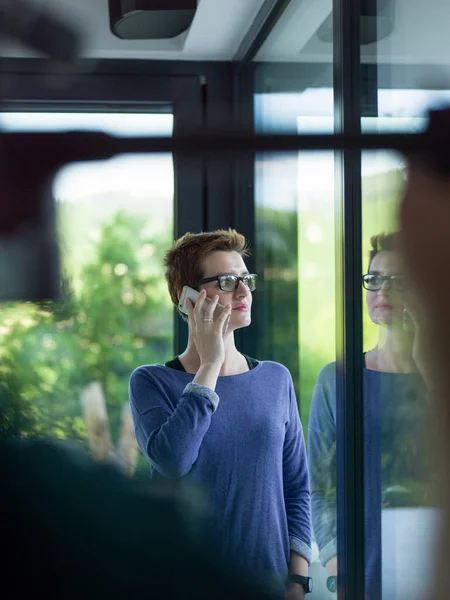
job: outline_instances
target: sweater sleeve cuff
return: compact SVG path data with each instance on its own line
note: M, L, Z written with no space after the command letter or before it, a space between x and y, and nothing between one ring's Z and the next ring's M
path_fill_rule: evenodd
M205 386L192 382L187 385L184 389L183 394L188 393L192 393L203 397L209 400L213 409L213 413L217 409L219 402L219 397L216 392L209 388Z
M296 537L290 536L289 540L290 542L290 549L298 554L303 557L307 561L309 566L311 564L312 552L311 547L300 539Z
M319 555L320 562L324 567L327 562L337 555L337 541L335 537L321 549Z

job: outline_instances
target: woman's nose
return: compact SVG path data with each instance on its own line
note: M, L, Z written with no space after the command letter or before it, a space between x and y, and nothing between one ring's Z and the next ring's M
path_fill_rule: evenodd
M380 290L380 292L388 292L391 288L391 280L389 279L385 279L382 283Z
M238 287L235 292L238 297L244 297L248 295L249 293L248 287L242 282L244 281L239 281L239 283Z

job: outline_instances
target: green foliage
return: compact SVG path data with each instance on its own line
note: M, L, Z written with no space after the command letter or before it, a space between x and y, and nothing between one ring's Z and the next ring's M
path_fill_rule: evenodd
M304 428L306 433L312 395L316 380L321 368L336 358L336 286L340 284L336 279L335 224L335 209L325 210L326 203L312 196L310 202L304 201L297 211L279 210L257 205L256 214L256 251L258 263L257 268L262 276L263 293L261 300L255 297L254 311L258 314L258 322L264 325L263 330L257 332L259 358L276 360L287 366L292 374ZM367 260L370 238L373 234L395 230L397 220L396 215L403 178L403 170L393 170L363 178L363 207L362 256L363 272L367 267ZM365 351L374 346L377 340L377 329L369 319L363 297L363 342Z
M0 309L1 369L2 373L0 434L4 437L25 436L47 436L85 441L86 433L80 402L80 391L91 381L100 381L103 386L114 439L119 435L121 409L128 399L128 381L132 370L140 364L163 361L170 357L172 348L172 310L165 290L161 264L162 252L170 242L170 232L149 239L145 232L145 220L119 211L102 227L98 241L85 250L89 260L79 267L80 277L75 282L68 274L69 256L63 257L66 268L61 284L61 296L58 302L36 305L28 303L5 305Z
M31 404L24 395L24 385L18 378L15 372L16 357L14 356L14 352L3 352L0 368L0 439L20 437L27 435L31 437L38 433L38 425L36 415Z
M312 392L320 369L335 357L335 301L334 294L335 284L334 213L327 214L312 204L307 214L261 207L256 208L258 273L262 270L263 288L262 298L255 297L254 311L258 313L258 322L266 325L258 333L258 358L264 358L278 361L288 367L292 375L306 436ZM310 226L315 227L318 237L310 236Z

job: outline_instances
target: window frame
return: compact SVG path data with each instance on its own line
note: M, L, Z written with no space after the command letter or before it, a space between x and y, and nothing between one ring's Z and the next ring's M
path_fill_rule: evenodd
M233 115L232 104L232 69L230 63L83 59L71 73L51 71L45 59L5 58L0 65L0 78L2 86L1 111L11 111L130 112L167 112L169 106L174 116L174 137L228 128ZM230 200L234 192L233 161L210 156L206 157L180 155L174 157L174 240L188 231L194 232L234 226L234 204ZM182 353L187 343L187 327L174 309L174 354Z

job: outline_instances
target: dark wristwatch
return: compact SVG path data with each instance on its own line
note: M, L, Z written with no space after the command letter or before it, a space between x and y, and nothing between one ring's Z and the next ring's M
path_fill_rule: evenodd
M307 593L311 593L313 590L313 581L311 577L293 574L289 574L288 577L288 583L296 583L301 584L306 594Z

